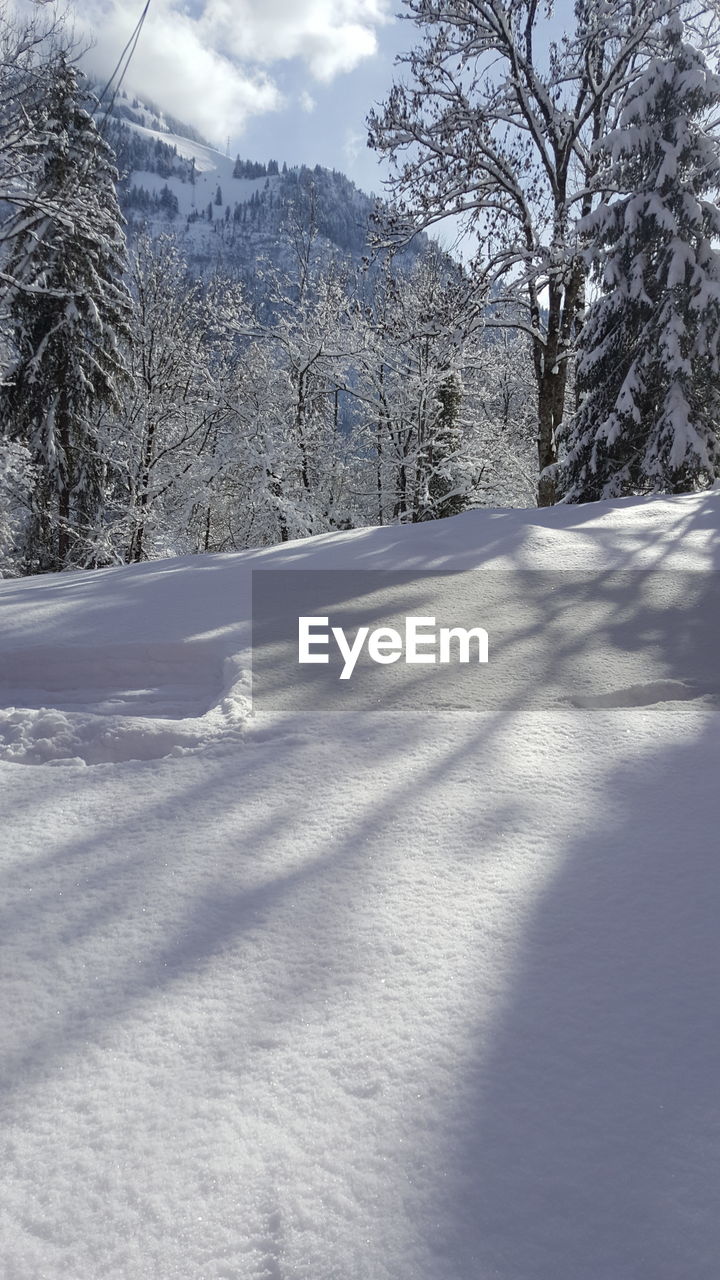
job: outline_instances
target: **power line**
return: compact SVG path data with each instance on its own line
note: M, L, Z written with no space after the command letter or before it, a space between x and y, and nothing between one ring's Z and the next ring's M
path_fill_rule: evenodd
M103 133L105 126L133 57L150 7L151 0L146 0L143 10L111 74L98 99L98 106L100 106L114 81L116 76L118 77L110 99L107 105L98 132Z

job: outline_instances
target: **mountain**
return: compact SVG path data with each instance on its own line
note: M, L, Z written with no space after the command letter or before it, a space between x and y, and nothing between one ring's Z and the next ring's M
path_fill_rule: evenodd
M343 173L317 165L313 167L280 165L277 160L261 162L225 155L208 144L194 129L164 114L160 109L136 97L119 99L113 106L104 129L116 153L121 176L120 195L123 211L132 229L149 223L156 230L171 228L183 234L189 261L201 269L218 265L247 271L261 254L279 261L287 251L285 228L289 221L316 228L318 246L327 253L349 255L357 262L369 252L368 234L376 201L358 189ZM428 242L423 236L409 253L415 257Z

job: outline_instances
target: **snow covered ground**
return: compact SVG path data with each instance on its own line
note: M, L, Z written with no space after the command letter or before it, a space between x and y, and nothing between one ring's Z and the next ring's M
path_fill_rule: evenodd
M257 552L0 583L0 840L2 972L0 1234L3 1280L651 1280L717 1280L720 1251L720 865L715 796L720 758L720 705L708 663L707 636L717 636L716 571L720 570L720 493L539 511L481 512L415 528L356 531ZM585 698L537 705L514 694L490 708L425 705L373 708L345 715L298 707L289 688L286 710L253 711L250 696L250 570L257 569L595 570L600 594L610 571L655 568L667 574L667 609L649 618L637 589L609 597L624 643ZM587 642L571 609L563 643L576 651ZM698 574L690 608L676 594L688 571Z

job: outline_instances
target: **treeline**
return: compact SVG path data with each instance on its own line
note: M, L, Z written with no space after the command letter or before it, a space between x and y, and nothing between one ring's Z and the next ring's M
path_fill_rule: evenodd
M220 237L241 237L241 219L254 224L252 272L231 274L219 253L189 267L185 252L203 237L137 234L128 253L113 135L76 66L60 19L38 15L24 23L0 2L0 573L19 574L104 565L184 552L232 550L367 524L419 522L454 514L476 503L529 504L537 492L541 503L710 487L720 475L720 145L715 122L720 90L695 37L689 39L672 0L659 17L610 1L623 35L620 63L605 29L579 25L578 36L547 69L530 65L511 24L486 29L483 46L521 68L498 100L485 81L474 80L458 112L446 113L443 36L424 50L423 94L397 89L371 128L376 145L397 155L416 136L418 153L399 173L401 203L379 236L387 248L366 269L357 265L365 240L369 201L341 176L316 167L269 174L248 205L226 204L220 187L205 211ZM403 259L394 249L443 212L452 192L456 208L472 205L481 245L472 272L454 264L428 241ZM144 163L173 170L160 193L125 193L142 214L176 211L169 180L185 162L168 146L144 142ZM598 115L561 106L573 83L597 98ZM130 139L122 164L138 160ZM468 50L463 68L481 57Z
M277 161L271 159L267 164L241 159L238 154L233 170L233 177L243 179L255 179L276 176L280 173ZM282 173L287 174L287 164L283 162Z
M4 59L0 67L0 195L6 212L0 227L0 572L9 575L93 567L185 552L231 550L371 523L416 522L450 515L479 502L530 501L533 483L527 389L516 377L523 337L512 333L489 342L483 331L483 311L464 272L430 248L402 266L391 258L365 272L340 253L330 254L320 231L322 183L338 185L338 176L304 170L290 173L281 223L282 265L256 259L253 290L219 272L199 279L189 271L181 239L140 235L128 252L118 199L116 159L60 27L41 27L39 18L22 28L0 7Z
M105 565L182 552L239 549L367 523L423 521L454 513L487 497L492 477L492 447L504 414L504 455L515 446L521 459L528 435L523 388L510 389L515 353L499 344L483 345L481 319L467 278L439 252L429 252L403 271L391 263L365 274L340 255L330 256L319 236L312 185L300 186L283 224L286 266L256 261L254 292L219 274L193 279L176 238L142 235L127 254L111 151L86 103L87 88L63 49L37 39L32 59L16 54L14 89L28 128L2 155L11 212L2 226L3 379L0 388L0 548L4 573L18 574Z
M488 297L489 324L515 326L528 336L528 370L535 383L539 504L708 488L720 477L720 128L720 81L707 62L720 37L720 12L715 0L669 0L639 5L633 0L579 1L568 14L562 41L549 39L546 12L530 0L501 0L470 6L410 0L419 45L399 60L408 75L393 86L384 105L369 116L370 144L392 159L390 182L397 204L388 239L395 244L453 212L465 219L476 249L472 269L477 289Z
M245 200L238 200L232 187L218 185L210 204L222 208L223 214L207 206L190 214L191 222L203 218L214 222L219 218L269 234L279 234L288 209L302 204L308 212L312 200L312 214L320 234L347 253L361 255L367 252L370 221L375 203L357 188L344 174L317 166L312 169L304 165L289 169L284 163L280 172L272 161L267 165L242 161L240 174L235 164L234 176L265 181ZM184 182L193 182L192 165L174 149L145 139L120 126L108 135L123 173L135 171L154 172L164 179L175 177ZM121 204L125 212L146 214L163 213L172 218L178 213L174 203L165 194L159 207L141 183L125 181L121 185Z

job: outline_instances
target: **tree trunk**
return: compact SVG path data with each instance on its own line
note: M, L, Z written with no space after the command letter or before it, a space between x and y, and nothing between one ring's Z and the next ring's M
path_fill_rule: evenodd
M139 499L137 504L140 510L136 526L131 540L130 553L130 561L134 563L140 563L144 555L144 541L148 503L150 477L153 459L154 449L155 423L152 421L148 424L143 452Z
M546 340L535 339L533 354L538 394L538 460L540 475L538 486L538 507L554 505L557 499L557 486L553 474L544 474L546 469L554 466L557 461L557 439L564 418L568 371L568 359L581 321L585 276L583 267L576 261L565 281L550 285Z
M280 505L283 496L281 483L278 478L267 470L268 487L271 494L278 502L278 507L277 511L280 540L283 543L289 541L289 534L284 514Z
M564 376L561 383L560 371L545 373L540 380L538 388L538 434L537 441L540 478L538 484L538 507L554 505L556 498L556 489L555 482L551 475L544 474L546 468L553 466L557 460L556 433L559 422L557 418L558 403L564 403Z

